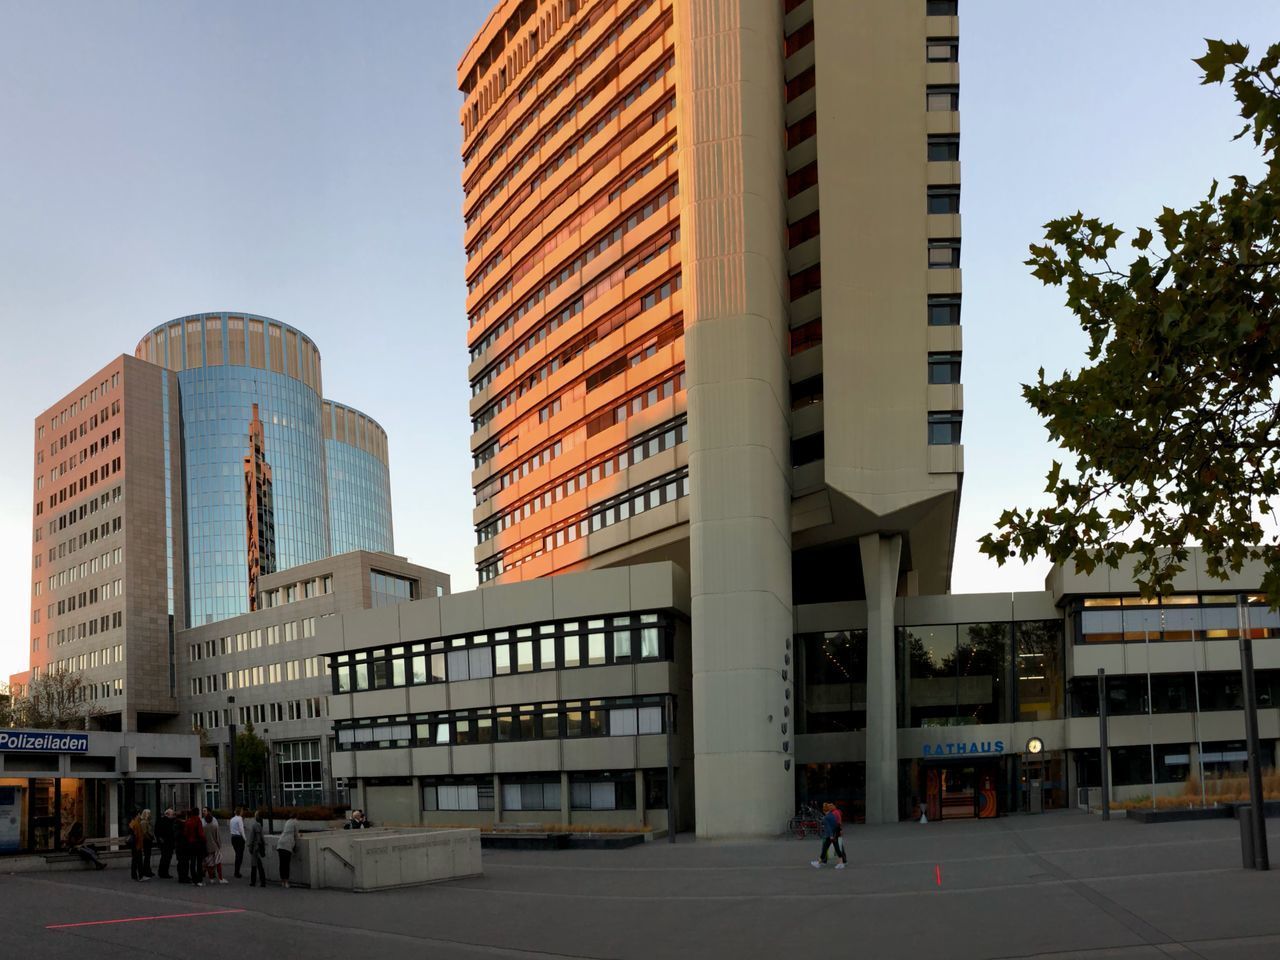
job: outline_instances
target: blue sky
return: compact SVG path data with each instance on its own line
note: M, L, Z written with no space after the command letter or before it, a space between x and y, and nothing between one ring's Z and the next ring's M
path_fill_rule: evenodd
M455 590L473 586L458 113L455 63L491 7L487 0L380 0L372 3L0 0L0 408L0 519L0 679L26 666L29 607L32 424L34 416L161 321L205 310L243 310L275 317L310 333L323 353L325 394L374 415L390 434L397 552L453 574ZM1228 91L1200 86L1194 64L1206 36L1239 39L1259 49L1280 38L1280 7L1260 0L1074 0L1066 5L1012 0L961 0L961 70L966 472L954 578L956 592L1039 589L1046 566L995 568L972 545L1005 505L1037 503L1052 450L1018 390L1042 364L1051 372L1078 364L1084 343L1057 295L1032 280L1022 262L1046 219L1081 208L1129 228L1149 222L1163 204L1186 205L1204 195L1211 178L1260 169L1250 147L1229 141L1240 125Z

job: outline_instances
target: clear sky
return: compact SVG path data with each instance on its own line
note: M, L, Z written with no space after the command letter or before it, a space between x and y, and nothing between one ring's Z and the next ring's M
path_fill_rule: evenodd
M0 659L0 679L26 666L30 590L33 422L35 415L164 320L206 310L240 310L276 317L309 333L322 351L326 394L375 416L389 432L397 552L452 574L455 591L473 586L458 112L456 61L492 5L488 0L408 0L202 3L194 0L0 0L0 450ZM993 568L973 547L1004 506L1037 503L1052 450L1018 390L1041 365L1054 372L1081 361L1083 340L1055 292L1042 289L1021 264L1046 219L1081 208L1129 228L1149 222L1163 204L1186 205L1203 196L1211 178L1260 169L1249 146L1228 142L1240 125L1228 90L1200 87L1193 63L1207 36L1239 39L1259 49L1280 38L1280 5L1264 0L1073 0L1068 4L1010 0L961 0L965 443L966 469L954 578L956 592L1040 589L1046 566Z

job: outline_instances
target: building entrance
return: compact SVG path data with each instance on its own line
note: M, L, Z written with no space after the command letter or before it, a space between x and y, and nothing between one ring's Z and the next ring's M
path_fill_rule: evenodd
M999 814L998 787L1000 772L1000 761L958 761L924 763L920 764L920 790L925 800L925 811L931 820L986 818L995 817Z

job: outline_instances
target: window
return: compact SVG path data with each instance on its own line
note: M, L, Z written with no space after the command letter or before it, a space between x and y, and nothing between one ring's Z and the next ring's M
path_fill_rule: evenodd
M960 375L961 355L957 353L929 353L928 358L928 383L933 384L960 384Z
M958 214L960 210L960 187L956 185L947 185L943 186L929 186L927 192L927 212L932 215L937 214Z
M823 398L823 376L819 375L791 384L791 409L795 411L814 404L821 403Z
M928 325L933 326L958 325L960 321L961 296L957 294L931 295L928 299Z
M821 317L794 328L790 332L790 352L793 356L820 345L822 341L822 326Z
M926 62L956 62L958 58L958 39L954 37L931 37L926 42Z
M932 112L953 112L958 110L959 104L959 87L955 85L928 85L926 96L926 110Z
M948 238L946 239L930 239L928 243L928 268L933 269L951 269L960 267L960 240L956 238Z
M823 432L819 432L802 438L792 440L791 447L792 466L796 467L822 460L825 455L825 441Z
M958 0L926 0L926 16L958 16Z
M413 579L370 570L371 605L375 607L394 605L418 598L417 581Z
M945 412L929 412L928 417L928 444L933 445L951 445L960 443L962 414L960 411L947 411Z
M571 810L632 810L636 807L635 774L631 771L572 774L570 785Z
M559 811L561 807L561 785L558 779L534 782L503 782L503 811Z
M494 796L492 778L473 781L454 780L424 784L422 788L422 808L427 811L477 811L494 809Z
M1112 781L1115 786L1150 785L1152 781L1151 756L1151 749L1149 745L1114 747L1110 749Z

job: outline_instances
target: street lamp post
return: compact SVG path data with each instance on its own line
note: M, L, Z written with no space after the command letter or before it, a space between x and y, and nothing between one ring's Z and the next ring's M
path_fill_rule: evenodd
M234 710L235 698L233 694L227 698L230 710L229 715L231 719L228 725L229 733L228 756L229 790L230 809L233 814L237 807L236 798L237 776L236 754L237 738L237 730Z

